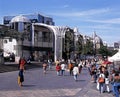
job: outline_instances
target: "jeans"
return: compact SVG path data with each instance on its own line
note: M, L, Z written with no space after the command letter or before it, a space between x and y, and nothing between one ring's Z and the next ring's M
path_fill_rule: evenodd
M115 95L114 83L113 81L111 84L111 86L113 95Z
M61 70L61 75L65 75L65 70Z
M60 71L57 71L57 75L59 76L60 75Z
M100 93L103 93L104 91L104 83L99 83L99 89Z
M97 79L97 75L95 74L93 75L94 81L95 83Z
M119 97L119 91L118 87L120 86L120 83L116 82L114 82L114 86L115 96L118 97Z
M75 74L74 77L75 81L77 81L77 74Z

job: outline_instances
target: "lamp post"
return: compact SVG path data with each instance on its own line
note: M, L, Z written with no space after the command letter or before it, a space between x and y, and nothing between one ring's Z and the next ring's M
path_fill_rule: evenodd
M83 36L83 53L86 60L86 36Z
M94 56L95 58L96 52L96 42L94 38L93 41L93 46Z

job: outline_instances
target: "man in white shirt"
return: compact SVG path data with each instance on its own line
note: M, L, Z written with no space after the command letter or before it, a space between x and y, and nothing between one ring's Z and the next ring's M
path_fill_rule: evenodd
M66 74L65 73L66 66L64 62L62 63L61 64L61 74L62 76Z
M79 73L79 69L77 65L75 65L75 67L73 69L73 73L75 81L77 81L77 78Z

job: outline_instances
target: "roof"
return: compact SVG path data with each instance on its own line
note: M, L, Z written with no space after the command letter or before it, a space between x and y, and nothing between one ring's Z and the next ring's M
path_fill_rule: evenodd
M20 15L18 16L17 16L11 19L11 23L16 22L30 22L30 21L27 17Z

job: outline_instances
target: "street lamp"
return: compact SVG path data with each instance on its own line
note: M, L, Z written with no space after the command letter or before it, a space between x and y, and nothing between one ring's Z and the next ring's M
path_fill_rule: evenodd
M86 60L86 36L83 36L83 53Z

